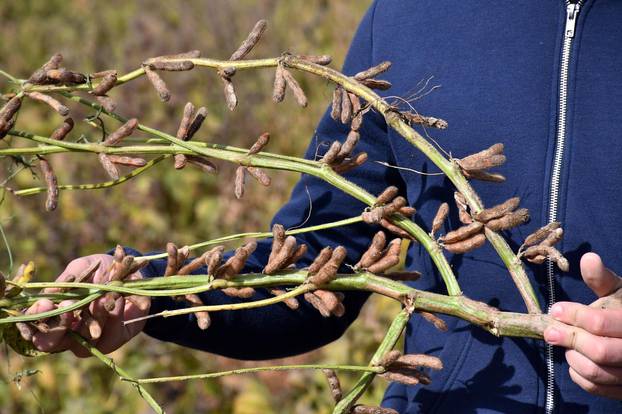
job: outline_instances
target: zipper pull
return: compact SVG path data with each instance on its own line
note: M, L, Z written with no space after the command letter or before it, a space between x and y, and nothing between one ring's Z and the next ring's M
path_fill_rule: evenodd
M575 34L576 23L578 14L580 9L580 2L575 3L569 3L566 8L567 14L566 13L565 36L567 38L573 38Z

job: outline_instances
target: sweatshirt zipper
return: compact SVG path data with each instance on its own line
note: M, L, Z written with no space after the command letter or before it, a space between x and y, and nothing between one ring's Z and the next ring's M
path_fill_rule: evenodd
M562 48L559 83L557 132L551 179L548 222L550 223L558 220L558 207L561 171L564 153L566 130L568 90L568 75L572 43L574 38L577 18L584 0L573 2L566 0L566 18ZM546 353L547 380L545 402L545 414L552 414L555 407L555 376L553 347L547 343ZM549 293L548 310L556 302L554 272L554 267L552 262L548 260L547 265L548 287Z

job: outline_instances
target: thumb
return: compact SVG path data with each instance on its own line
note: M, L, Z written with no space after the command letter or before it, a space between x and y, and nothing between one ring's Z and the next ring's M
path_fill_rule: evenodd
M599 297L603 297L609 295L622 286L622 279L612 271L606 268L599 255L591 252L583 255L580 262L581 273L584 281L594 292Z

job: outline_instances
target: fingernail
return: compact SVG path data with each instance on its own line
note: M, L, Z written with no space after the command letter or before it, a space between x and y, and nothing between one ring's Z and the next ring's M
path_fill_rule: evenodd
M561 334L557 329L553 328L547 328L544 332L544 339L549 343L554 344L560 341L561 337Z
M562 316L563 312L563 307L561 304L557 303L550 308L549 313L552 316L556 319L558 319Z

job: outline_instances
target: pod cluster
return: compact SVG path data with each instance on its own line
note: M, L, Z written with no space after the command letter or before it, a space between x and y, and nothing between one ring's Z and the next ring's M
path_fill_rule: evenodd
M486 181L501 182L505 181L505 177L503 175L496 173L492 173L488 171L491 168L505 164L506 158L504 154L504 145L501 143L496 143L488 148L476 153L463 158L454 160L457 164L465 176L470 179L474 179Z
M390 221L392 215L396 214L400 214L406 217L410 217L414 215L417 210L413 207L409 206L407 200L403 197L398 195L399 189L394 186L389 186L378 196L375 205L363 212L362 217L363 221L369 224L379 224L393 233L403 238L412 239L411 235Z
M541 264L547 259L556 264L560 270L567 272L569 269L569 261L553 246L561 240L563 236L563 230L559 222L553 222L540 228L526 238L519 251L518 257L523 258L532 263Z
M257 167L241 165L236 168L234 183L234 193L237 199L242 198L244 193L245 179L247 173L250 175L262 185L267 187L271 184L271 180L265 171ZM248 151L246 155L253 155L259 153L269 142L270 136L267 132L260 135Z
M399 350L393 350L386 353L375 365L385 368L385 372L379 376L391 381L395 381L407 385L415 385L420 383L426 385L430 383L430 377L420 369L425 368L439 370L443 368L441 360L436 357L423 354L411 354L403 355Z

